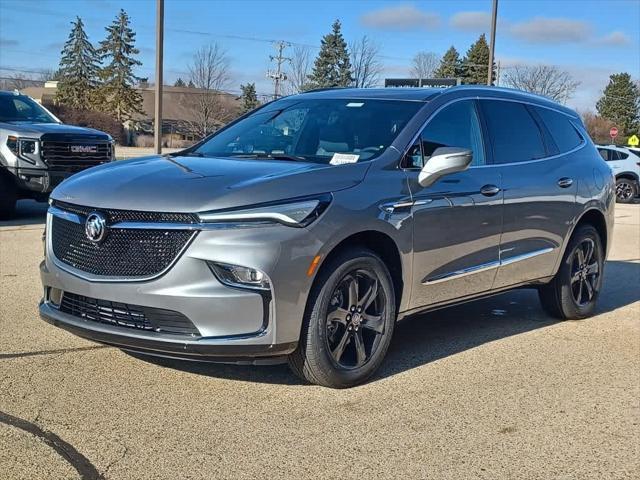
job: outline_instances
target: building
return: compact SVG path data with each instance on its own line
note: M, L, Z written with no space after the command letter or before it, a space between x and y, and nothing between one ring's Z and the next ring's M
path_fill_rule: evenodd
M185 87L163 86L163 145L169 147L180 147L187 143L197 140L207 132L213 131L240 115L241 105L240 99L235 95L223 92L214 92L201 89ZM138 144L154 140L145 137L153 136L155 91L153 87L143 84L137 88L143 99L142 107L144 113L135 115L133 119L124 124L131 144ZM46 81L43 86L26 87L22 89L21 93L28 95L45 106L53 106L58 81ZM211 112L206 119L206 128L203 128L205 121L201 106L204 102L209 104L207 111Z

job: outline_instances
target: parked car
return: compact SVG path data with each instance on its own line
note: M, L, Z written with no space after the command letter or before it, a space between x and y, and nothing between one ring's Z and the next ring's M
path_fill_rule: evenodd
M604 160L607 161L614 173L616 181L616 197L618 202L623 203L631 203L640 193L640 154L634 152L630 149L613 145L606 146L598 145L597 149Z
M46 257L40 268L45 294L39 308L43 319L81 336L137 352L190 359L245 363L288 361L294 372L308 381L331 387L348 387L365 381L379 368L393 335L395 321L415 314L525 286L537 288L545 311L560 319L581 319L592 314L602 286L603 265L610 242L616 194L612 173L598 153L575 112L543 98L507 89L468 86L445 89L328 89L296 95L270 102L180 154L107 164L68 179L54 190L46 227Z
M16 92L0 91L0 218L7 218L13 215L17 199L30 198L45 202L50 191L63 180L71 175L87 168L111 161L114 157L114 147L112 139L108 134L88 128L65 125L45 108L29 97Z

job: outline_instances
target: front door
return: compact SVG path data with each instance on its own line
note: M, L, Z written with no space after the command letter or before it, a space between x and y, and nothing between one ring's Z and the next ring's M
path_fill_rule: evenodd
M475 100L461 100L446 106L429 121L405 160L413 204L412 208L414 229L413 253L413 278L411 308L417 308L428 305L433 305L491 290L499 262L499 245L502 226L502 191L500 174L497 169L487 165L482 130ZM467 148L473 151L473 165L466 171L448 175L425 189L418 184L418 175L421 167L428 161L436 148L444 146Z

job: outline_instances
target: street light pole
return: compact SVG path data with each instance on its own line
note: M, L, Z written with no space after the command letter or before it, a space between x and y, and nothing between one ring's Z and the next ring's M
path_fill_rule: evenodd
M155 108L154 123L154 149L156 154L161 154L162 148L162 103L163 81L163 44L164 22L164 0L157 0L156 21L156 59L155 82L155 100L154 104Z
M492 18L491 27L490 49L489 54L488 74L487 79L487 85L492 85L493 77L493 68L495 45L496 26L497 16L498 0L493 0Z

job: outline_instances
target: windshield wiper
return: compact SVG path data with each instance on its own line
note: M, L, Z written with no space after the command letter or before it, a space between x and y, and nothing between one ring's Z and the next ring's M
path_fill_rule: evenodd
M234 154L229 157L236 158L261 159L278 160L301 161L305 162L308 160L304 157L291 155L281 154Z

